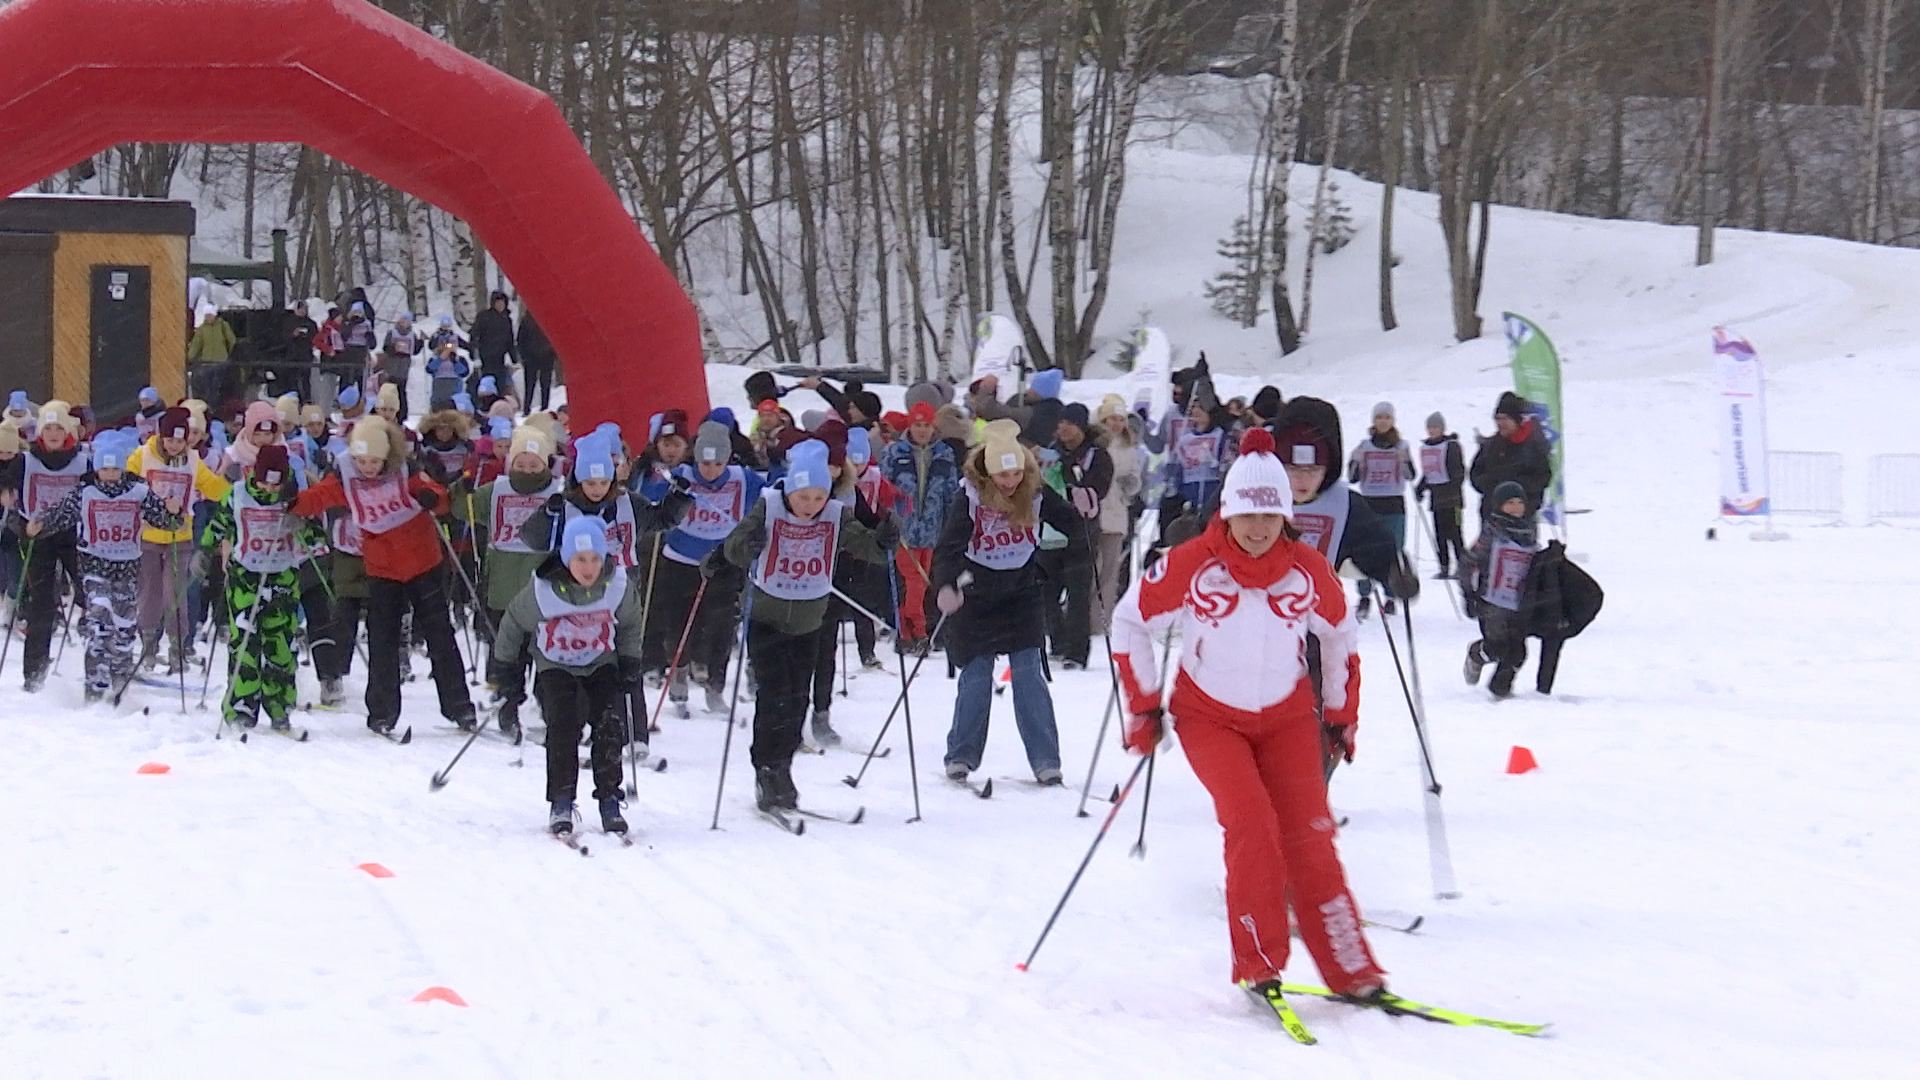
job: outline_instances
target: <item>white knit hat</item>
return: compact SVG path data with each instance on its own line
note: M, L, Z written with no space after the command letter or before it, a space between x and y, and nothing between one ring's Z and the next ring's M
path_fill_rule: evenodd
M1239 455L1224 479L1220 515L1225 519L1242 514L1278 513L1291 518L1293 507L1291 488L1286 469L1274 452L1275 445L1271 434L1264 429L1257 428L1248 431L1242 440Z

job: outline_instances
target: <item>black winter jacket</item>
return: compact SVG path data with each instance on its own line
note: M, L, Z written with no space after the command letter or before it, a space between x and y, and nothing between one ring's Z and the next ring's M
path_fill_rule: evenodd
M1482 496L1482 518L1489 516L1492 508L1486 504L1486 498L1501 482L1512 481L1518 483L1526 493L1528 514L1537 514L1553 479L1550 449L1544 432L1530 420L1526 436L1520 443L1501 435L1483 438L1471 467L1470 478L1474 487Z
M960 668L976 657L1007 654L1045 645L1044 590L1039 587L1043 574L1037 556L1015 570L993 570L973 562L966 555L974 524L962 493L951 507L935 550L931 581L935 591L957 583L963 571L972 575L963 606L948 619L947 650L950 663ZM1028 474L1007 504L1040 497L1039 521L1071 536L1079 516L1065 500L1041 481L1039 467L1029 451ZM975 448L967 457L962 472L990 500L998 498L997 490L981 463L981 449Z

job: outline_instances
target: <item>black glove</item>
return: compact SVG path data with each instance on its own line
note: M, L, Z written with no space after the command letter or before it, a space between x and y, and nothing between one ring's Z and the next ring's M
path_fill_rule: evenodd
M700 571L704 579L710 581L728 572L731 568L724 555L722 545L715 545L703 558L700 565Z
M215 563L215 558L212 552L202 549L195 554L191 566L191 574L193 578L201 582L210 581Z
M687 495L690 491L693 483L684 475L676 474L672 477L670 485L673 494Z
M614 499L610 499L599 509L599 515L604 522L610 525L616 523L618 516L618 502Z
M564 496L556 493L548 498L545 507L547 513L557 519L564 515L566 504Z
M618 679L623 690L630 694L641 687L644 677L644 667L642 661L637 657L622 655L617 658Z
M524 663L518 659L506 660L495 658L489 660L487 668L487 682L502 700L517 704L525 699L525 674Z
M1410 602L1418 598L1421 586L1418 575L1412 571L1404 559L1396 559L1396 563L1390 571L1387 584L1394 596Z
M279 498L282 503L290 506L297 499L300 492L297 470L300 466L295 463L287 472L281 484L279 491Z
M1415 486L1415 499L1417 504L1424 500L1429 489L1424 479Z
M439 496L430 489L422 488L414 491L413 496L415 500L422 509L430 513L434 511L438 504Z
M896 513L888 512L877 524L873 531L876 544L885 552L889 552L900 543L902 533L899 519Z

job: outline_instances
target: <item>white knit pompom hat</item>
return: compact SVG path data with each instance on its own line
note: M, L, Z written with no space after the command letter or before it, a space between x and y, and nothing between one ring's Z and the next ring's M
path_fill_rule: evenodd
M1290 482L1285 467L1276 455L1273 437L1264 429L1255 428L1247 432L1242 440L1239 455L1224 479L1220 513L1224 519L1243 514L1276 513L1292 518L1293 506Z

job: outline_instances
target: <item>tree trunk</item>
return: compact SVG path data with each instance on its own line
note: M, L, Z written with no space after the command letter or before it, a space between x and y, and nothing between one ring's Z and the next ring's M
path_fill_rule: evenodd
M1864 57L1865 109L1863 140L1863 197L1861 221L1857 239L1870 243L1878 243L1880 238L1881 182L1883 155L1883 120L1886 104L1887 69L1894 0L1870 0Z
M1074 195L1076 124L1074 89L1080 43L1080 0L1063 0L1053 42L1052 84L1044 88L1049 100L1046 122L1050 158L1045 200L1050 258L1051 309L1053 326L1052 365L1075 371L1082 358L1076 354L1078 333L1077 304L1078 228Z
M1397 328L1393 277L1395 266L1393 243L1394 218L1407 136L1408 88L1411 49L1406 30L1396 33L1392 80L1389 92L1389 110L1385 134L1385 157L1379 245L1379 311L1382 330L1391 331Z
M1369 5L1365 0L1350 0L1343 29L1337 73L1331 92L1323 154L1318 171L1308 242L1304 257L1299 332L1303 337L1310 333L1313 278L1317 251L1324 220L1324 210L1330 174L1340 143L1352 45L1356 30ZM1387 197L1391 199L1390 188Z
M1290 173L1298 136L1300 90L1295 74L1295 54L1298 38L1298 0L1282 0L1282 13L1275 43L1277 64L1268 114L1270 167L1266 196L1268 260L1277 339L1283 354L1290 354L1300 348L1299 330L1295 322L1286 277L1288 261L1288 204Z
M476 252L474 239L468 224L456 215L452 220L452 254L450 298L456 320L462 327L470 327L477 316L479 309L476 273Z
M1718 209L1717 204L1721 174L1721 154L1716 142L1720 125L1725 83L1730 0L1716 0L1708 66L1708 88L1702 121L1701 146L1701 179L1698 203L1696 266L1704 266L1713 262Z

